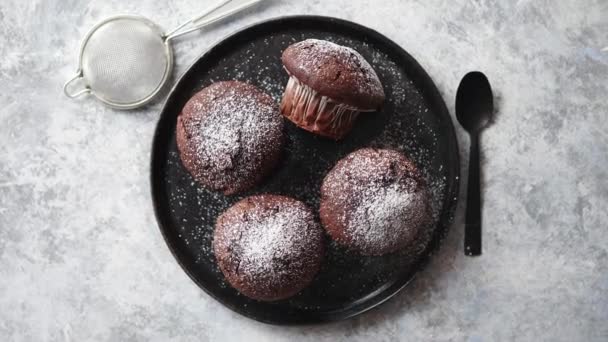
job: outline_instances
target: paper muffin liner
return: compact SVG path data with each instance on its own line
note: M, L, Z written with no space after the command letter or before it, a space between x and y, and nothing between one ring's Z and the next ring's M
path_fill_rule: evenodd
M302 83L295 77L291 75L282 98L280 109L282 114L296 125L311 132L334 139L339 140L352 129L355 120L360 112L365 111L358 108L341 103L330 98L319 94L310 87Z

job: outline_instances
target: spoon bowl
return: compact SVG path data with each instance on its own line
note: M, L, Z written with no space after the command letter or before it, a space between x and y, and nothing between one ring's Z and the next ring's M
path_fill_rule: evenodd
M490 84L486 76L482 73L478 71L473 71L464 76L457 91L456 98L456 115L459 122L469 133L474 132L478 132L487 126L491 120L493 111L493 96Z

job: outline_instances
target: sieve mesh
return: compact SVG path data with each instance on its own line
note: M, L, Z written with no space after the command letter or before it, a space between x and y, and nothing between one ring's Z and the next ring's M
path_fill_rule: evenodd
M107 102L126 105L141 102L156 94L166 80L171 64L171 51L164 39L160 30L155 25L140 18L123 17L104 23L91 33L83 48L81 57L83 75L93 93Z

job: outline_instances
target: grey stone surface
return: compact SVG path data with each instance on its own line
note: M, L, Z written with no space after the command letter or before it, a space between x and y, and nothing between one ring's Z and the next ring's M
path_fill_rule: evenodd
M3 0L0 4L0 341L197 341L206 340L295 341L391 341L395 340L476 341L608 341L608 100L608 33L608 2L601 0L438 1L360 0L305 1L271 0L256 10L176 42L177 74L181 74L193 59L225 35L245 25L285 14L321 14L346 18L381 31L415 56L437 83L452 113L457 82L467 71L478 69L486 72L493 85L500 108L493 126L483 135L485 255L469 259L462 254L462 202L447 241L425 271L406 290L380 308L349 321L310 327L275 327L254 322L224 308L196 287L178 266L163 242L152 212L148 179L148 165L152 135L160 108L159 102L137 111L117 113L88 98L73 102L62 95L61 85L75 70L80 39L99 20L118 13L140 13L169 28L207 7L212 1L173 0L131 1ZM465 133L457 126L464 163L468 144Z

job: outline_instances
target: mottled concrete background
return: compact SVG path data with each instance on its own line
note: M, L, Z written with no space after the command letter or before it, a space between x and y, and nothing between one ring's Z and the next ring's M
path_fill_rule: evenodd
M182 73L192 60L220 38L245 25L280 15L313 13L342 17L377 29L407 49L425 67L441 89L451 113L459 78L472 69L485 71L495 88L500 109L494 124L483 136L485 255L474 259L462 256L462 207L444 247L411 286L379 309L349 321L314 327L272 327L243 318L218 304L193 284L174 260L161 237L152 212L148 179L148 163L152 136L161 103L133 112L115 112L92 100L71 101L61 94L61 85L75 71L80 38L99 20L118 13L141 13L169 29L208 6L212 1L170 0L122 1L4 0L0 3L0 341L199 341L210 340L285 341L391 341L395 340L480 341L522 340L575 341L608 341L608 50L608 1L600 0L439 1L407 0L273 1L226 23L176 42L177 74ZM458 128L464 162L469 141Z

